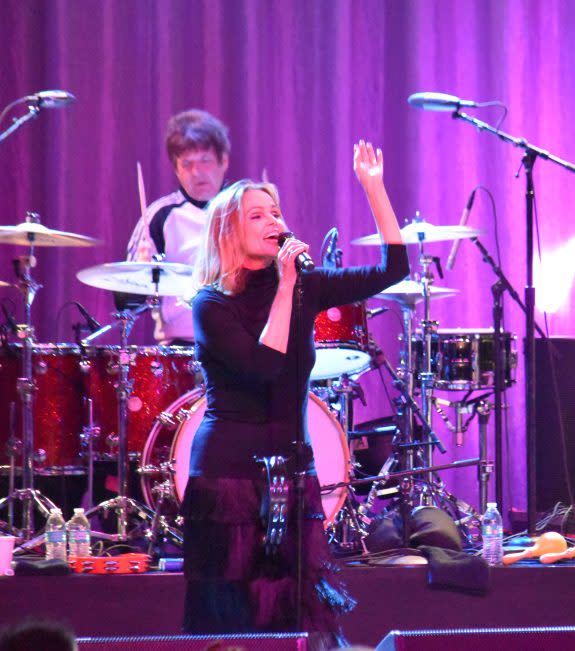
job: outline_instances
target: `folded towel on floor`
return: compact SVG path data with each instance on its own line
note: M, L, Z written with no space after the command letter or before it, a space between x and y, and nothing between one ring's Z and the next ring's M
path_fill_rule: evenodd
M14 575L19 576L50 575L52 576L59 575L66 575L72 572L67 562L59 559L41 560L23 560L17 560L14 564Z
M483 595L488 592L490 585L490 568L483 558L462 552L433 546L420 546L419 549L428 560L428 585L435 588L456 590L472 594Z

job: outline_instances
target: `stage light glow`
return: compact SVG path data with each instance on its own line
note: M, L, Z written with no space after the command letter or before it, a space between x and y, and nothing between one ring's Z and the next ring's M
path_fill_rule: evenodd
M534 262L534 284L536 288L536 305L539 310L551 314L558 312L567 302L572 291L575 278L575 238L572 238L565 243L553 250L544 251L541 260L537 259Z

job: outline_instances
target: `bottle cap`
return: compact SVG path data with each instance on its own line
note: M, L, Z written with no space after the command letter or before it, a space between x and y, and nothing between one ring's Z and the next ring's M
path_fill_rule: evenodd
M77 514L83 514L84 512L84 508L80 507L78 508L74 508L74 513Z
M492 507L497 508L497 503L495 502L487 502L487 508L488 508Z

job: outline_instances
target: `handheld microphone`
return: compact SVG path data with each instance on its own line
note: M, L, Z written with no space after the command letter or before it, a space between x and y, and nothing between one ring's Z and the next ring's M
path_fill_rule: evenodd
M460 221L460 226L465 226L468 220L474 200L476 189L474 189L470 195L466 205L462 213ZM455 260L461 241L460 239L456 239L453 244L446 266L447 271L452 271L455 261Z
M87 325L91 332L94 332L102 328L101 324L91 315L81 303L75 301L75 304L82 315L86 321Z
M311 271L315 268L315 264L307 252L302 252L296 257L295 261L295 265L297 270L307 272ZM281 232L278 236L278 244L281 248L287 239L293 238L294 236L292 232Z
M27 102L34 105L39 108L60 108L72 102L76 101L76 97L71 93L61 90L48 90L44 91L40 91L23 99Z
M447 94L434 92L413 93L408 98L408 103L417 108L435 111L455 111L462 107L471 108L475 108L480 105L473 101L461 99L455 96Z

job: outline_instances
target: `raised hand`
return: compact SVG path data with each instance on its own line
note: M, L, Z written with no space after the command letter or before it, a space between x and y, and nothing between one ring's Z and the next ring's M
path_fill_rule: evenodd
M360 139L359 143L354 144L354 154L353 165L356 176L363 188L367 192L376 185L381 186L383 179L383 156L382 151L379 147L375 151L371 142L366 142Z

